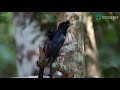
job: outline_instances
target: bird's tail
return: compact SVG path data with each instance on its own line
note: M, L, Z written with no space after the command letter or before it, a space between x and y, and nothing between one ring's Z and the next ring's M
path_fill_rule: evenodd
M44 70L44 68L40 68L39 73L38 79L39 78L43 78Z

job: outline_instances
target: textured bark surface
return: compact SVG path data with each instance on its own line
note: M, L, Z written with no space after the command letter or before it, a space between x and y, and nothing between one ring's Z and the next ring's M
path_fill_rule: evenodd
M57 60L54 64L55 69L56 67L60 68L59 71L61 71L63 73L63 77L68 78L81 78L85 77L86 74L85 69L85 65L83 59L83 49L84 49L82 33L82 28L80 26L81 21L82 23L81 14L83 13L69 12L61 12L60 14L60 11L57 15L57 25L59 25L59 23L64 21L68 19L73 25L69 28L68 29L66 37L66 39L63 46L60 51L61 53L62 51L61 56L59 56Z

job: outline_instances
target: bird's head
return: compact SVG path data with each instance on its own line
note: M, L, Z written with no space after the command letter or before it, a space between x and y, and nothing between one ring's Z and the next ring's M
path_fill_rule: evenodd
M67 30L70 25L73 25L69 23L71 22L68 20L65 22L63 22L59 24L58 29L58 30L62 29Z

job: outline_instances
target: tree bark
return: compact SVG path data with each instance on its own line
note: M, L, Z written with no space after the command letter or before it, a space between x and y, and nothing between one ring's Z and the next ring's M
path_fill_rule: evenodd
M61 68L58 71L62 72L64 78L84 78L86 75L85 66L83 58L84 46L83 41L82 30L82 26L81 28L80 23L82 23L82 13L72 12L60 12L58 13L57 14L57 25L62 22L68 20L66 19L70 20L70 21L73 25L69 28L68 29L66 37L66 39L63 46L60 51L61 53L62 51L61 56L59 56L57 60L54 64L55 69L57 67Z

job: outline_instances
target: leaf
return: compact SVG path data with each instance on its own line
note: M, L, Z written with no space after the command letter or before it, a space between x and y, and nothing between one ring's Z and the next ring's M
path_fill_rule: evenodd
M7 18L4 16L0 16L0 23L7 23Z

